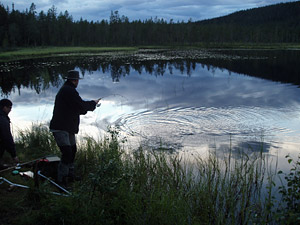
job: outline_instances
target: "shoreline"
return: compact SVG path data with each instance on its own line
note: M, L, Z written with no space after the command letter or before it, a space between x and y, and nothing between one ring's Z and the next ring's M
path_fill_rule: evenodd
M8 49L0 52L0 62L7 62L11 61L20 60L40 58L53 57L60 56L66 54L96 54L123 53L132 53L136 52L141 49L150 49L157 50L161 49L176 50L189 50L193 49L214 50L220 50L224 49L231 50L292 50L300 50L300 44L289 44L281 43L269 44L261 43L257 44L233 43L199 43L199 44L188 46L147 46L125 47L57 47L55 46L51 47L20 48Z

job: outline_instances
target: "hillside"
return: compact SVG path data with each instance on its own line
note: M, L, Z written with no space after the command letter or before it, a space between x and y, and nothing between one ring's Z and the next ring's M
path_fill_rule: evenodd
M295 2L281 3L273 5L262 7L243 10L224 16L211 19L207 20L200 21L197 23L204 24L231 24L254 25L258 25L272 23L283 23L291 25L300 25L300 0Z
M197 33L197 37L200 42L214 42L221 43L226 42L263 43L299 43L300 39L300 1L295 2L283 3L262 7L239 11L225 16L212 19L195 22Z

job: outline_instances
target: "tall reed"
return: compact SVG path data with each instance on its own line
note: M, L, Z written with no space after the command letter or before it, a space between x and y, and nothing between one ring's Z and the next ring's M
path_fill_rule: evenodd
M25 153L25 157L32 159L45 156L45 155L52 154L59 154L59 151L53 136L49 131L48 126L41 124L37 123L39 124L32 124L31 128L27 128L27 129L19 131L19 134L16 140L17 146L21 151L19 152L24 155Z
M83 180L74 184L71 197L51 196L41 198L39 210L28 212L26 219L22 218L22 224L142 224L260 224L273 223L272 216L272 197L263 194L264 183L267 178L266 167L266 160L261 152L248 154L243 150L235 151L234 155L231 148L224 157L219 157L216 150L210 151L207 158L195 157L196 163L190 164L185 161L176 154L171 154L160 151L139 149L128 152L124 150L119 140L117 131L110 130L108 136L99 141L89 137L85 138L79 145L76 161L78 170L83 175ZM37 136L30 134L23 134L22 142L25 147L27 143L32 143L31 137L35 141ZM53 150L51 141L45 141L45 150ZM32 130L38 135L50 138L44 131ZM272 184L272 177L269 178Z

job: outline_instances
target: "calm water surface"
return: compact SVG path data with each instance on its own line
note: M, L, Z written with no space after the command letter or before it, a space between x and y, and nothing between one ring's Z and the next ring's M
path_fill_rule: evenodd
M260 151L263 145L263 150L274 162L278 159L280 169L287 169L285 155L298 156L300 145L300 92L298 78L300 71L297 61L300 54L296 51L230 51L204 52L200 51L190 52L168 52L170 53L145 51L131 56L99 56L65 57L6 63L0 64L1 80L1 96L10 98L14 104L10 117L12 121L12 127L15 135L21 130L30 127L32 123L48 123L51 118L55 95L63 83L62 77L69 69L78 69L83 77L77 89L82 98L88 100L102 97L101 106L94 111L82 116L79 137L86 135L101 138L109 126L119 126L121 132L127 139L127 145L133 148L140 146L162 147L182 153L204 155L211 149L224 153L231 147L233 152L243 149L250 151Z

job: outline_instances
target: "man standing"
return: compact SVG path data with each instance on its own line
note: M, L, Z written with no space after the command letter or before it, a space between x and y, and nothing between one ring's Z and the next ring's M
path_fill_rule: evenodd
M79 71L72 70L68 72L67 80L58 92L55 99L55 103L53 112L53 116L50 122L50 131L53 132L54 137L61 152L61 160L58 166L57 182L64 185L68 176L73 181L75 177L74 170L74 163L75 155L77 150L76 145L75 134L77 134L79 130L80 116L85 114L89 111L93 111L100 99L96 100L86 101L82 100L78 93L76 89L78 85L79 81Z
M12 103L10 100L6 99L2 99L1 101L0 99L0 158L1 160L5 150L9 152L15 163L19 162L18 156L17 158L16 153L15 144L11 133L10 124L10 119L8 116L12 108ZM6 167L1 164L0 165L0 170L5 168Z

